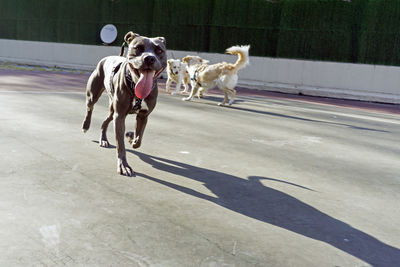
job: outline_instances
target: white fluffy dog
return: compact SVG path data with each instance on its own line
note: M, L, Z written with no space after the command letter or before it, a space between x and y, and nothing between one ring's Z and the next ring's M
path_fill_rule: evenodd
M249 64L249 53L250 46L233 46L227 49L226 53L239 56L235 63L228 63L224 62L210 65L206 63L205 64L203 59L197 56L185 56L182 61L188 64L188 69L191 81L192 90L189 96L182 99L187 101L192 99L194 95L201 94L202 91L216 86L224 92L224 100L218 105L224 105L228 102L229 106L233 103L236 92L235 87L238 80L238 71ZM229 93L231 97L229 101Z
M166 84L166 91L168 92L170 91L172 82L176 82L176 87L174 91L171 93L172 95L177 94L181 87L182 82L185 90L181 93L186 93L189 89L189 85L190 79L189 74L187 70L187 64L180 61L181 60L175 59L169 59L167 62L167 68L168 78Z

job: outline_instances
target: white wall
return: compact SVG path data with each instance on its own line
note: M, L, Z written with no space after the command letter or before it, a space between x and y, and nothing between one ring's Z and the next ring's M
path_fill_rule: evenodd
M358 64L298 60L257 57L250 56L250 65L239 72L239 85L252 88L290 93L301 93L307 95L311 95L394 103L400 104L400 67ZM101 58L110 55L119 55L120 47L37 42L0 39L0 61L7 61L19 63L73 68L91 70ZM202 53L168 50L168 57L181 58L189 54L198 55L209 60L213 63L222 61L233 62L237 59L233 56L222 54Z

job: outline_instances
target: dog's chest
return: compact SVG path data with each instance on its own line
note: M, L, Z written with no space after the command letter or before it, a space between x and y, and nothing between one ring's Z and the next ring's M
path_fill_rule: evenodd
M180 79L181 73L176 74L171 71L173 70L169 70L169 74L168 72L170 78L174 81L176 82Z
M147 106L146 100L142 100L141 107L139 110L142 111L148 111L149 110L148 105Z
M148 105L146 101L147 100L144 100L138 101L138 99L134 99L131 106L129 113L130 114L137 114L141 111L147 111L149 110Z

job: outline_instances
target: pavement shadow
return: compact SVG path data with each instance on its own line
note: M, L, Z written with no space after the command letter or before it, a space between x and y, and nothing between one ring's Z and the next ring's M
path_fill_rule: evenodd
M314 123L318 123L332 125L347 127L353 129L367 131L379 132L384 133L388 133L389 131L378 129L357 126L349 124L330 121L310 119L297 116L286 115L278 113L261 110L241 107L236 106L234 104L230 106L226 105L220 108L227 108L231 109L245 112L249 112L257 114L277 117L286 119L290 119L308 122ZM214 103L210 103L199 101L193 101L193 103L201 105L207 105L214 106ZM206 100L210 100L216 102L221 102L221 99L214 97L207 96ZM246 102L242 100L235 100L236 105L240 102Z
M117 147L115 145L109 144L109 146L107 147L103 147L101 148L110 149L114 149ZM93 144L94 143L100 144L100 142L96 140L92 140Z
M245 108L241 107L231 106L230 108L237 110L248 112L256 113L259 114L272 116L279 117L287 119L291 119L305 121L315 123L319 123L333 125L342 126L358 130L371 131L377 132L388 133L388 131L379 129L376 129L364 127L355 126L350 124L340 123L329 121L317 120L304 118L300 117L281 114L277 113L258 110Z
M206 195L189 188L166 181L159 177L153 177L146 174L136 173L136 175L164 185L187 194L210 201L235 212L285 229L312 239L319 240L339 249L373 266L398 266L400 259L400 250L384 243L372 236L355 228L348 224L332 217L301 201L285 193L261 184L261 180L269 180L275 182L282 182L313 193L312 189L279 179L257 176L250 176L245 179L235 176L155 156L148 155L137 151L128 150L128 152L135 154L142 160L156 169L198 181L204 184L216 197Z

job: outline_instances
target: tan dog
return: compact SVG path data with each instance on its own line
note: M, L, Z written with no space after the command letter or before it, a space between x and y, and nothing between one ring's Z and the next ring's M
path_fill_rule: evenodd
M182 82L185 90L181 93L186 93L189 89L190 78L187 69L187 64L182 62L178 59L169 59L167 62L167 68L168 78L166 84L166 91L168 92L170 91L172 82L176 82L176 87L174 91L171 93L172 95L177 94L181 87Z
M238 80L238 71L249 64L249 53L248 53L250 46L234 46L227 49L226 53L239 56L235 63L230 63L224 62L211 65L203 62L204 60L197 56L185 56L182 61L188 64L188 69L191 80L192 91L188 97L182 99L186 101L191 100L194 96L203 91L216 86L224 92L224 100L218 105L224 105L228 102L229 106L233 103L236 92L235 87ZM231 97L229 101L229 93Z

